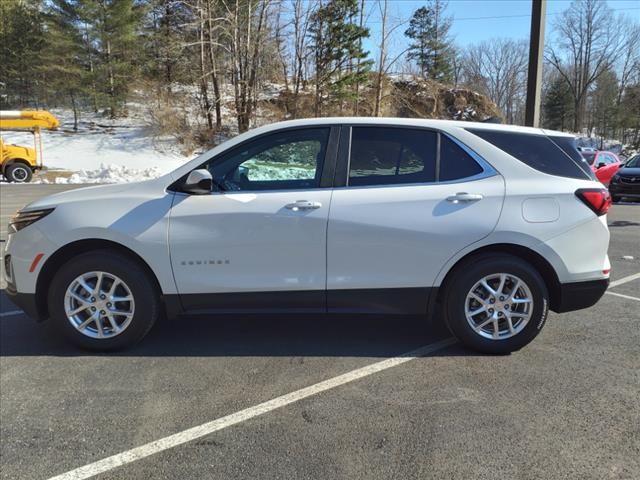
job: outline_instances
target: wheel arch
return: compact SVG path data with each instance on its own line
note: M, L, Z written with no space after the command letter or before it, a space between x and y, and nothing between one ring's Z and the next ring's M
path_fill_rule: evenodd
M32 171L34 166L27 160L22 158L13 158L5 160L2 164L2 168L1 170L3 175L9 166L13 164L19 163L23 164L28 167L29 167Z
M50 255L42 267L38 276L36 283L36 307L39 314L39 318L45 319L49 317L47 301L48 293L52 280L59 269L69 260L78 255L97 250L110 250L120 254L138 263L146 272L152 280L158 293L162 297L163 291L157 276L146 261L138 254L128 247L116 242L109 240L93 238L94 239L84 239L72 242L63 246Z
M528 247L516 244L504 243L499 243L481 247L468 253L456 261L454 265L448 270L438 289L436 301L439 306L442 303L447 286L455 274L455 272L469 263L482 256L493 253L509 254L519 258L525 261L535 268L542 277L547 287L550 298L550 306L551 310L555 310L559 305L561 300L560 295L560 281L557 273L549 261L545 259L542 255Z

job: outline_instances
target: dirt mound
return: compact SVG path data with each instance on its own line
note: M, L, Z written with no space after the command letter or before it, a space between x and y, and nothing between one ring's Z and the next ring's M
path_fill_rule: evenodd
M496 105L485 96L466 88L454 88L437 82L416 77L403 75L404 76L386 76L383 80L379 116L392 117L441 119L450 119L472 121L501 121L502 115ZM306 90L302 90L297 97L290 92L284 90L278 95L259 102L261 107L269 111L274 118L281 119L314 117L314 96L313 85L308 85ZM366 87L361 89L361 96L358 107L358 116L373 116L375 107L375 90ZM345 101L340 103L324 103L323 108L323 116L352 116L355 110L352 102Z
M485 96L471 90L463 88L453 88L435 81L420 79L392 78L386 83L389 94L383 97L383 112L392 116L418 118L451 119L473 121L485 121L489 119L501 119L501 114L496 105Z

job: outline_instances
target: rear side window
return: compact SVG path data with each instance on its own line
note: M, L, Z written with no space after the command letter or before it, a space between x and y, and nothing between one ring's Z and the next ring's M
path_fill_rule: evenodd
M589 165L593 163L593 159L589 163L584 153L581 154L577 149L575 137L563 136L550 136L549 138L567 155L591 178L595 180L595 176Z
M482 168L476 161L451 139L442 134L440 149L440 162L439 181L450 181L457 180L474 176L483 172Z
M594 162L596 155L595 153L591 152L583 152L582 155L587 163L591 166Z
M437 154L437 134L431 131L416 129L376 127L354 127L352 131L349 173L349 185L355 186L401 184L412 183L427 183L435 181L435 170Z
M591 177L580 166L548 137L541 135L533 135L518 133L476 129L469 129L470 132L490 143L524 163L533 168L544 173L557 176L582 179Z

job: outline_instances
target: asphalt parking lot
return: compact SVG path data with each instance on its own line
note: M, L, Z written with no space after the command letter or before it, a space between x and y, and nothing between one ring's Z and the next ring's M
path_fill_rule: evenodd
M188 317L159 323L141 345L121 354L88 355L67 345L48 324L37 324L20 314L0 290L0 479L94 478L103 479L290 479L294 478L503 479L573 478L578 479L640 479L640 274L640 205L615 204L609 215L611 233L612 289L591 309L560 315L552 314L540 336L524 350L508 356L485 356L464 350L441 328L425 329L421 319L339 316L240 316ZM68 187L39 185L1 186L0 240L6 239L6 224L12 212L30 200Z

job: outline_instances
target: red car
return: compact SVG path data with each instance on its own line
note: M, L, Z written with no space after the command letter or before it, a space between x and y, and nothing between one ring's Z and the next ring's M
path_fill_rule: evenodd
M616 154L606 151L581 151L582 155L590 165L598 180L606 186L608 186L612 178L622 166L622 162Z

